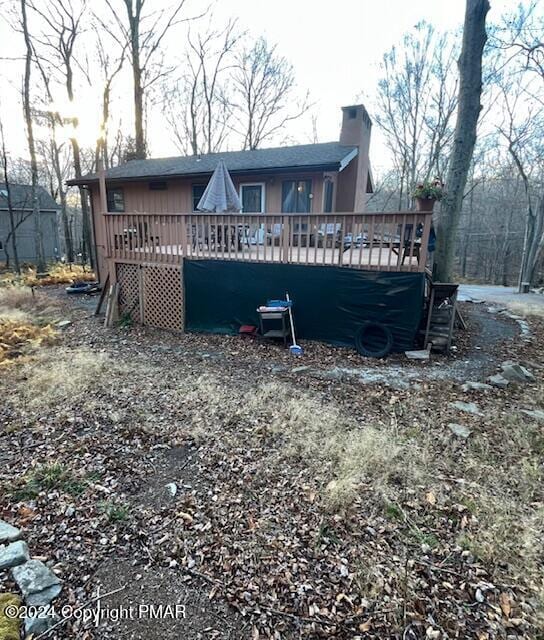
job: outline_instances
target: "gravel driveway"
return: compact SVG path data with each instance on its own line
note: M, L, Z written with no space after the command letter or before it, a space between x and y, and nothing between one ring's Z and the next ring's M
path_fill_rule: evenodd
M517 289L513 287L508 287L492 285L473 285L461 284L459 287L459 301L482 301L507 304L512 303L518 303L541 307L544 311L544 296L535 293L521 294L517 293Z

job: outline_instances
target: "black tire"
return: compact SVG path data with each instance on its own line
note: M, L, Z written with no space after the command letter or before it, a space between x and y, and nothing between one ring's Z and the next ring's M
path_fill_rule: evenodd
M384 358L390 353L393 345L393 337L389 328L377 322L368 322L361 327L355 336L355 344L357 352L365 357Z
M91 285L87 282L83 282L79 281L80 282L75 282L71 285L70 285L65 289L68 294L74 294L85 293L90 290Z

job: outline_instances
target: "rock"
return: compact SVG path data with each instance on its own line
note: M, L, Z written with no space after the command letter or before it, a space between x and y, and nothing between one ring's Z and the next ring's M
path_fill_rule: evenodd
M178 488L176 482L172 482L167 484L166 483L165 487L171 497L175 497L177 493Z
M22 532L8 523L0 519L0 543L8 542L12 542L19 539L22 535Z
M274 374L282 373L282 372L286 371L287 367L283 365L273 365L271 368L271 373Z
M502 376L506 379L511 382L521 383L534 382L535 378L529 370L517 363L507 361L502 363L501 367L502 369Z
M323 377L327 379L338 380L348 379L349 375L347 371L338 367L336 367L324 373Z
M492 386L495 387L499 388L504 389L508 386L509 382L505 377L500 374L496 374L494 375L487 378L487 379Z
M29 551L26 542L20 540L10 543L9 545L0 548L0 570L11 568L25 563L29 558Z
M426 361L430 359L430 350L413 350L411 351L405 351L405 354L408 359Z
M37 637L40 634L44 633L56 623L60 620L56 615L44 613L43 615L34 617L25 618L25 636Z
M54 598L58 596L62 588L60 579L42 562L38 560L30 559L25 564L12 568L12 574L14 579L25 598L27 604L36 606L49 604Z
M527 410L523 409L522 412L523 413L532 418L536 419L536 420L544 422L544 411L539 409L531 410Z
M38 592L30 594L26 597L26 604L34 606L43 606L48 604L57 597L60 593L62 589L62 585L59 583L46 588ZM23 567L26 565L22 565Z
M61 320L56 323L56 327L60 329L64 329L71 325L73 323L69 320Z
M505 307L489 306L487 309L488 313L492 314L503 313L508 309Z
M459 437L464 439L468 438L472 431L471 429L464 425L456 423L448 423L448 427L453 434Z
M293 373L297 373L309 370L311 369L311 367L307 365L303 366L300 366L292 368L291 371Z
M485 391L492 390L493 387L490 385L485 383L472 381L468 381L462 385L462 389L464 392L475 391Z
M461 411L469 413L475 415L482 415L481 412L476 404L471 402L468 403L460 401L456 401L454 402L450 402L449 405Z
M75 508L71 505L70 505L66 507L64 514L67 517L72 517L75 513Z

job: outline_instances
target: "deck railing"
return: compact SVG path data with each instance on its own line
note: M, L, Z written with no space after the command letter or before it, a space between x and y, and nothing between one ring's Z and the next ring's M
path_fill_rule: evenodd
M257 262L272 262L344 266L356 268L401 271L423 271L425 268L432 213L409 211L389 213L285 214L190 214L105 213L104 218L106 231L107 255L116 260L138 262L179 263L182 257L194 258L242 260Z

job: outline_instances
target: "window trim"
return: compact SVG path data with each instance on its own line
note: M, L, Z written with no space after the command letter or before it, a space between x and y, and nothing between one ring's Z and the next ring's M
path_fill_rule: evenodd
M191 183L191 207L192 213L201 213L196 208L195 203L194 188L197 187L204 187L204 192L208 184L204 183Z
M314 179L312 178L288 178L281 181L281 213L285 213L287 215L292 215L309 213L313 213ZM309 182L310 184L308 195L309 204L310 204L308 212L283 212L283 185L287 182L292 182L296 183L305 182Z
M322 193L322 213L334 213L336 209L335 205L336 185L336 181L330 178L324 178L323 182ZM326 191L329 184L331 185L331 211L327 212L326 209Z
M266 213L266 182L245 182L239 184L239 194L240 202L242 205L242 213L246 213L243 209L242 187L258 186L262 187L261 188L261 212L246 212L250 214L255 213Z
M108 212L115 213L125 213L126 209L124 187L111 187L106 189L106 198L107 208ZM114 192L119 191L122 195L123 205L121 209L111 206L114 202L113 196L110 199L110 193Z

